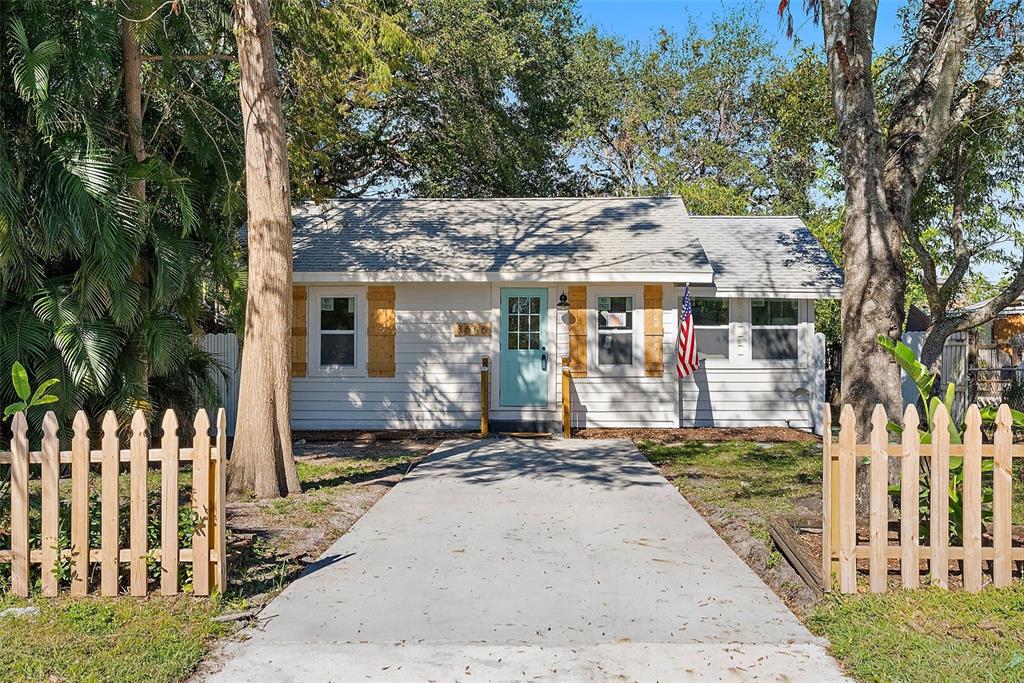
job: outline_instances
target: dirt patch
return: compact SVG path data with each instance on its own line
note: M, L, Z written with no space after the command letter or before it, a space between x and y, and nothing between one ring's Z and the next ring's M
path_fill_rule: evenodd
M676 428L654 429L645 428L585 429L574 431L573 436L577 438L591 439L610 438L623 438L660 444L693 441L715 443L738 441L765 443L818 442L820 438L812 434L794 429L779 427L753 427L751 428Z

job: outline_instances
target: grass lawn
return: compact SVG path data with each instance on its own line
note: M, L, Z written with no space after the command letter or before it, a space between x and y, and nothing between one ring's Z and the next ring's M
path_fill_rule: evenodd
M748 442L730 442L710 444L695 442L662 445L641 441L637 445L650 461L661 469L667 478L674 482L684 495L697 497L703 503L729 509L754 510L763 513L792 512L798 499L821 495L821 445L815 442L782 443L766 446Z
M297 467L304 493L275 501L230 503L228 509L230 531L243 530L251 539L230 569L228 594L207 599L189 597L105 598L91 596L84 599L0 596L0 609L30 605L40 607L39 616L0 618L0 681L179 681L189 676L217 640L231 634L238 624L214 622L212 618L264 603L301 572L310 555L315 556L354 522L419 458L431 449L436 442L361 444L338 442L300 447Z
M829 596L815 604L798 605L795 610L812 631L830 640L833 653L852 677L864 681L1024 681L1024 583L1005 590L987 589L976 595L930 588L916 591L898 591L880 595ZM783 443L766 447L751 442L658 444L639 440L638 447L712 523L743 557L730 533L745 526L750 536L761 538L760 522L768 514L820 512L821 480L820 443ZM772 575L771 552L766 563L747 561L783 598L793 605ZM1019 485L1015 503L1021 505Z
M830 597L824 604L805 619L811 630L829 639L834 654L853 677L865 681L1024 681L1024 586L1018 584L1008 589L988 589L974 595L931 588L914 591L899 591L881 595L841 596Z

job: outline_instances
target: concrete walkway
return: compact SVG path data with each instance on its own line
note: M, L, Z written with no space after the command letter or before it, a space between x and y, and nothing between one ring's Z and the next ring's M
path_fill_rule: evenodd
M813 637L628 440L497 440L446 443L390 492L261 614L261 628L227 649L227 662L214 681L275 681L752 680L826 681L843 677L821 640Z

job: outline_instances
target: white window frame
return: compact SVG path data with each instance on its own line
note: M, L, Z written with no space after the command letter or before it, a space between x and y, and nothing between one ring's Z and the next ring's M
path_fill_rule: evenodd
M692 288L690 294L692 300L701 299L714 299L725 302L728 321L723 325L704 325L694 324L695 331L703 329L716 330L725 330L727 334L727 358L708 358L700 359L700 363L710 367L730 365L734 359L733 320L732 301L728 298L715 296L711 294L696 292ZM678 310L682 310L682 302L686 290L678 298ZM701 350L698 343L698 355Z
M309 290L307 306L307 326L308 342L307 347L308 361L307 365L310 376L329 377L366 377L366 371L368 340L367 315L367 299L365 287L314 287ZM320 302L322 298L353 298L355 303L354 366L320 366L321 341L320 314Z
M753 297L748 300L748 316L750 331L748 342L748 356L752 364L761 364L775 367L782 366L798 366L801 358L801 342L800 325L802 317L802 308L800 300L777 297ZM796 335L796 352L794 357L783 359L771 359L763 358L757 359L753 358L754 333L760 329L785 330L793 330ZM769 301L788 301L796 304L796 323L789 325L756 325L753 321L753 304L754 300Z
M588 287L588 375L603 376L632 376L644 373L644 318L642 288L612 286L610 287ZM601 332L598 325L599 321L598 300L602 297L632 297L633 304L632 317L632 363L627 365L603 365L599 363L599 339Z

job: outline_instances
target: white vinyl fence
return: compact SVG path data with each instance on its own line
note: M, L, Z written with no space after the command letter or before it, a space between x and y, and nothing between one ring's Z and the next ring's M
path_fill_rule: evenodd
M231 332L222 334L208 334L203 338L202 345L203 349L216 357L228 373L227 379L219 372L214 373L214 380L218 387L221 400L220 405L224 406L227 416L227 434L233 436L235 428L237 410L241 355L237 336Z

